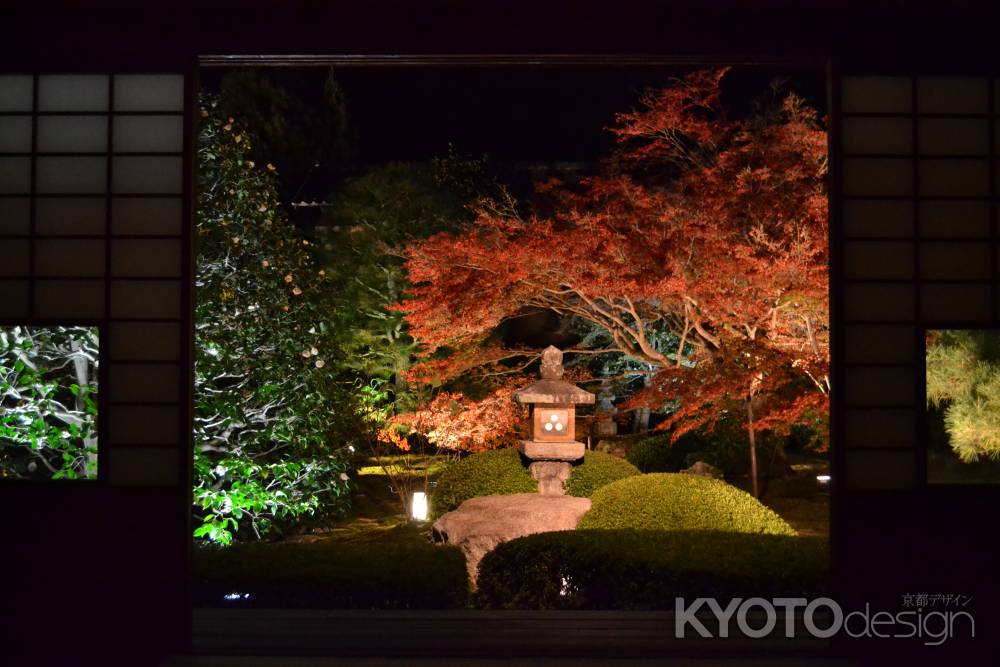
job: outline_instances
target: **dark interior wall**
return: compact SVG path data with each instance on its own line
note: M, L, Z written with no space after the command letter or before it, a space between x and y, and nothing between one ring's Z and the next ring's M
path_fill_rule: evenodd
M683 62L801 60L819 63L829 56L838 68L875 74L912 71L950 73L988 72L997 55L990 32L996 24L988 14L953 11L931 2L928 11L887 9L847 12L830 3L808 11L774 2L761 12L733 9L738 3L715 5L713 10L677 4L540 2L511 5L413 2L321 12L309 3L286 4L285 9L152 7L143 14L127 10L82 11L54 4L18 8L2 20L11 29L0 45L0 69L9 72L194 72L198 54L322 54L645 53L672 56ZM82 662L87 655L183 652L187 635L188 611L184 576L188 540L186 484L156 487L1 486L4 537L0 569L14 584L5 586L2 607L5 644L30 652L60 647ZM867 468L871 483L848 485L842 422L834 421L835 475L840 477L833 499L836 596L846 606L897 607L900 593L968 593L984 603L976 607L983 636L998 620L988 602L998 591L989 529L997 496L993 489L925 489L912 471L908 482L881 485L878 467ZM837 307L843 304L843 286L834 282L834 363L842 361L843 327ZM881 644L865 649L891 657L907 653L897 645ZM835 282L843 261L839 236L834 238ZM189 447L185 433L175 445Z

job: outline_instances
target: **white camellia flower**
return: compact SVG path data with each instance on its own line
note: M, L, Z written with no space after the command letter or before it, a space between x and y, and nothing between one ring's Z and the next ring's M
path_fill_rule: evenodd
M322 359L315 361L315 364L316 368L322 368L325 364L325 363Z
M349 478L347 474L345 473L341 473L340 478L343 481L348 481Z

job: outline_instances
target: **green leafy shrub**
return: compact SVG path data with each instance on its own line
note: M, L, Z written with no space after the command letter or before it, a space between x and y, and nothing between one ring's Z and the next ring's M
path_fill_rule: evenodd
M412 608L452 608L466 606L469 593L468 575L463 554L457 547L405 542L348 543L333 541L310 543L240 543L226 549L204 547L196 549L193 556L195 603L201 607L237 604L255 607L290 607L403 609ZM235 593L241 594L240 600L226 601L224 596Z
M627 451L626 458L643 473L662 472L674 472L685 469L698 461L703 461L731 474L746 472L748 465L748 442L747 433L735 419L728 418L719 420L714 430L707 432L699 430L685 434L672 443L670 433L661 433L638 441Z
M632 476L640 474L639 470L629 462L607 453L595 451L587 451L581 464L574 466L572 473L566 485L566 491L568 495L580 497L590 497L596 490L613 482Z
M690 436L681 437L677 443L671 443L669 432L637 441L627 452L626 459L643 473L660 472L672 472L685 468L687 454L690 453L692 445L696 445L695 439Z
M272 529L286 528L311 515L342 512L348 503L347 443L358 431L354 395L337 368L342 355L331 319L330 280L314 259L310 242L302 237L280 208L274 166L259 165L249 158L254 138L237 121L222 112L218 97L202 96L198 146L196 354L194 380L194 489L195 537L227 545L235 539L258 539Z
M521 459L520 453L513 447L474 454L452 464L441 474L431 498L431 510L436 517L456 508L467 499L482 496L537 492L537 483L531 476Z
M486 555L479 565L476 605L488 608L555 609L672 609L675 597L716 597L721 601L734 597L813 597L825 593L829 570L828 542L814 538L705 531L579 530L537 534L505 542Z
M94 327L36 326L0 326L0 478L51 479L95 478L97 474L97 405L99 349L98 330Z
M796 535L795 531L775 513L747 493L719 480L680 473L657 473L626 478L597 490L592 497L592 507L582 519L577 529L698 530L785 535Z

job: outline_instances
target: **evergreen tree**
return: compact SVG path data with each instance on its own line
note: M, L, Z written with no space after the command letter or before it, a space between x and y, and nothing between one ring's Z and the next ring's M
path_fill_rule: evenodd
M952 330L928 332L926 365L928 405L943 409L945 428L952 448L962 461L972 463L982 459L1000 459L1000 336L991 331Z
M203 98L198 160L196 360L195 369L195 468L196 536L228 544L237 528L248 528L258 537L278 524L318 512L338 512L347 502L347 446L356 423L351 393L336 372L342 361L331 320L327 273L313 260L311 242L301 237L279 208L275 167L250 160L253 142L247 130L221 111L218 97Z

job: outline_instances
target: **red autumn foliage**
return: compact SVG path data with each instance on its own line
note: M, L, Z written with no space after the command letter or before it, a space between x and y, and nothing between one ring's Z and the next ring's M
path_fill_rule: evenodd
M744 119L728 119L720 103L720 83L727 70L694 72L667 89L648 93L640 110L619 115L614 129L620 150L602 174L571 187L550 181L540 187L553 212L522 217L509 208L485 205L468 230L414 242L405 249L412 288L398 308L405 311L410 333L420 344L424 360L413 369L414 379L446 379L483 365L493 368L520 353L481 345L502 321L531 309L549 309L561 315L580 318L607 331L614 343L607 349L653 365L658 370L646 388L622 407L660 406L679 399L681 407L665 424L677 433L712 421L741 400L752 430L787 427L807 414L825 414L828 390L826 136L814 111L792 94ZM672 331L681 343L673 350L659 349L654 331ZM457 351L440 360L441 349Z
M517 383L509 382L495 389L479 400L474 400L455 392L442 391L424 407L416 412L400 415L393 419L390 427L380 436L406 450L405 438L400 437L400 430L421 433L432 443L441 448L474 451L480 451L504 444L501 437L515 432L519 424L524 420L525 410L513 401L512 394L518 388Z

